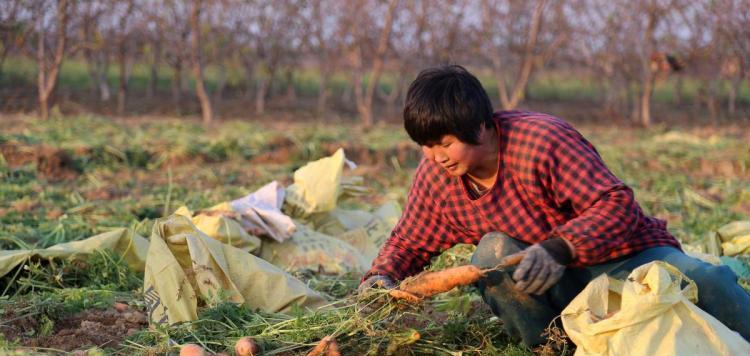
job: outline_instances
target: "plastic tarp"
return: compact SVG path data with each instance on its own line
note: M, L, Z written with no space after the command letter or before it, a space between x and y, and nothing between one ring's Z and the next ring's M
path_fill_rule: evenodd
M83 240L76 241L55 245L45 249L19 250L6 250L0 251L0 278L32 257L51 258L84 259L97 250L110 250L121 255L131 268L137 271L143 271L145 267L145 262L149 244L147 240L129 229L120 228L96 235Z
M239 199L233 200L229 204L232 210L241 214L240 219L240 223L247 229L260 236L268 236L279 242L282 242L291 237L295 230L295 225L290 217L282 213L281 210L285 197L285 190L277 181L273 181L257 190L257 191Z

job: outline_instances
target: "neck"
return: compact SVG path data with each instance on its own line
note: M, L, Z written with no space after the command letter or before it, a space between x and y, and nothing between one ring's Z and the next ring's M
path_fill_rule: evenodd
M494 129L486 131L486 136L481 145L483 150L485 151L484 158L476 168L466 174L469 178L477 183L486 187L493 185L497 175L498 163L498 134Z

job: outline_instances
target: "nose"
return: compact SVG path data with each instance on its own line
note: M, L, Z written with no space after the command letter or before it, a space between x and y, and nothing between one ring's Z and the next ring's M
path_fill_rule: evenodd
M447 161L448 157L436 147L434 147L422 146L422 150L424 155L427 159L441 164Z

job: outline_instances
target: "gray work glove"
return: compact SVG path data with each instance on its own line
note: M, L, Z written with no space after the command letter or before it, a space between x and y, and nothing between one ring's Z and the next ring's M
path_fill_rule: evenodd
M379 288L390 289L395 288L395 284L393 282L389 277L380 275L373 275L367 279L362 282L357 289L357 294L361 294L360 295L369 289L374 288Z
M519 253L526 254L516 269L512 277L516 281L515 288L524 293L540 295L545 292L563 277L566 266L560 263L540 244L535 244Z

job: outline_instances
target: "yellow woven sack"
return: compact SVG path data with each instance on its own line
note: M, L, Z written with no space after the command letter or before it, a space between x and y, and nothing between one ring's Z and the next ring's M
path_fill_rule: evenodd
M211 305L224 300L239 303L245 303L248 307L268 312L290 312L295 304L307 309L316 309L325 305L326 301L321 295L310 289L302 282L270 263L239 249L211 238L196 228L186 216L173 215L167 218L157 220L153 228L148 251L144 281L144 290L150 322L155 323L172 323L195 320L199 304Z
M576 355L750 355L750 345L741 336L695 305L698 293L695 283L669 264L657 261L642 266L634 270L624 282L602 275L595 279L563 310L561 317L565 331L577 346ZM688 285L681 289L682 280Z
M324 273L339 274L348 272L363 273L369 268L370 262L354 247L348 243L338 239L318 232L301 223L297 223L297 230L291 238L281 243L273 241L264 241L260 255L263 259L288 270L308 269L317 271L321 269Z
M192 223L201 231L210 237L222 242L251 253L257 250L261 244L261 240L257 237L250 234L245 231L237 220L227 215L234 213L230 210L221 210L212 208L205 212L196 214L194 217L187 207L183 206L176 210L174 214L185 216L191 219Z

